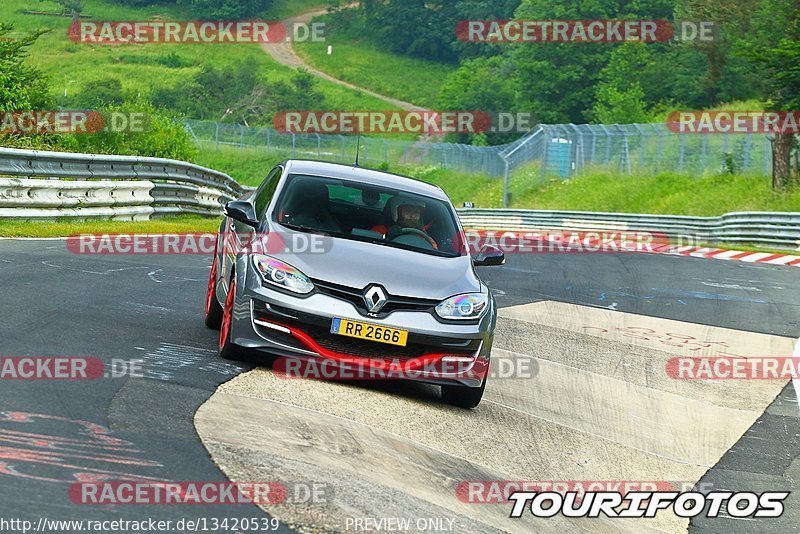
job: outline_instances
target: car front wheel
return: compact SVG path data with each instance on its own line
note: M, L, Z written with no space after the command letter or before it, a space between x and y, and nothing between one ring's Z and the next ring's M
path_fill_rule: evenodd
M241 358L241 348L231 342L231 335L233 315L233 308L235 300L236 282L235 275L231 280L224 308L222 314L219 342L220 352L220 356L225 359L233 360L237 360Z

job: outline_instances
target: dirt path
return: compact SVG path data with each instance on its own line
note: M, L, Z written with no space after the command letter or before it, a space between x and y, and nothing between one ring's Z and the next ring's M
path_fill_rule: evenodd
M346 87L385 101L404 110L425 110L425 108L397 99L385 96L370 90L338 79L310 65L295 52L291 42L282 42L278 43L262 43L263 50L280 63L294 69L302 68L307 70L314 75L338 85ZM318 8L287 19L283 21L287 29L292 28L294 23L309 23L313 18L327 13L327 9L318 9Z

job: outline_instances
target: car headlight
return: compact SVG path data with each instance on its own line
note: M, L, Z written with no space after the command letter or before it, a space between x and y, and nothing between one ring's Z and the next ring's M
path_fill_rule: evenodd
M480 317L487 308L488 302L488 295L480 293L472 293L454 296L447 299L437 305L435 309L437 314L444 319L475 319Z
M304 294L310 293L314 288L313 283L301 272L292 266L272 257L258 254L252 256L254 266L261 275L263 281L290 291L295 293Z

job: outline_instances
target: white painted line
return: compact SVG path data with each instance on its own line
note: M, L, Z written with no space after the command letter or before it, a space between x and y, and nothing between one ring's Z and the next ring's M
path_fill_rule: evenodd
M70 237L65 236L63 237L0 237L0 240L6 240L27 241L55 241L66 240Z
M729 250L715 255L714 258L717 259L729 259L734 256L741 254L742 254L742 251Z
M800 259L800 256L786 255L787 256L782 256L778 258L773 259L767 262L767 263L771 264L775 264L784 265L790 262L795 260Z
M740 257L740 261L747 262L755 262L773 255L775 254L770 253L766 253L761 252L757 253L753 253L741 258Z

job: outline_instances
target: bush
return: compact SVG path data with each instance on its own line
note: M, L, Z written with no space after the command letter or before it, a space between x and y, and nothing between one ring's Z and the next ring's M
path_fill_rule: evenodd
M106 106L100 109L106 117L111 113L144 113L148 118L144 132L123 132L105 131L97 133L88 133L63 136L65 149L76 152L128 155L167 158L185 161L193 161L197 155L197 149L193 140L182 124L175 121L163 111L142 100L136 100L122 104Z

